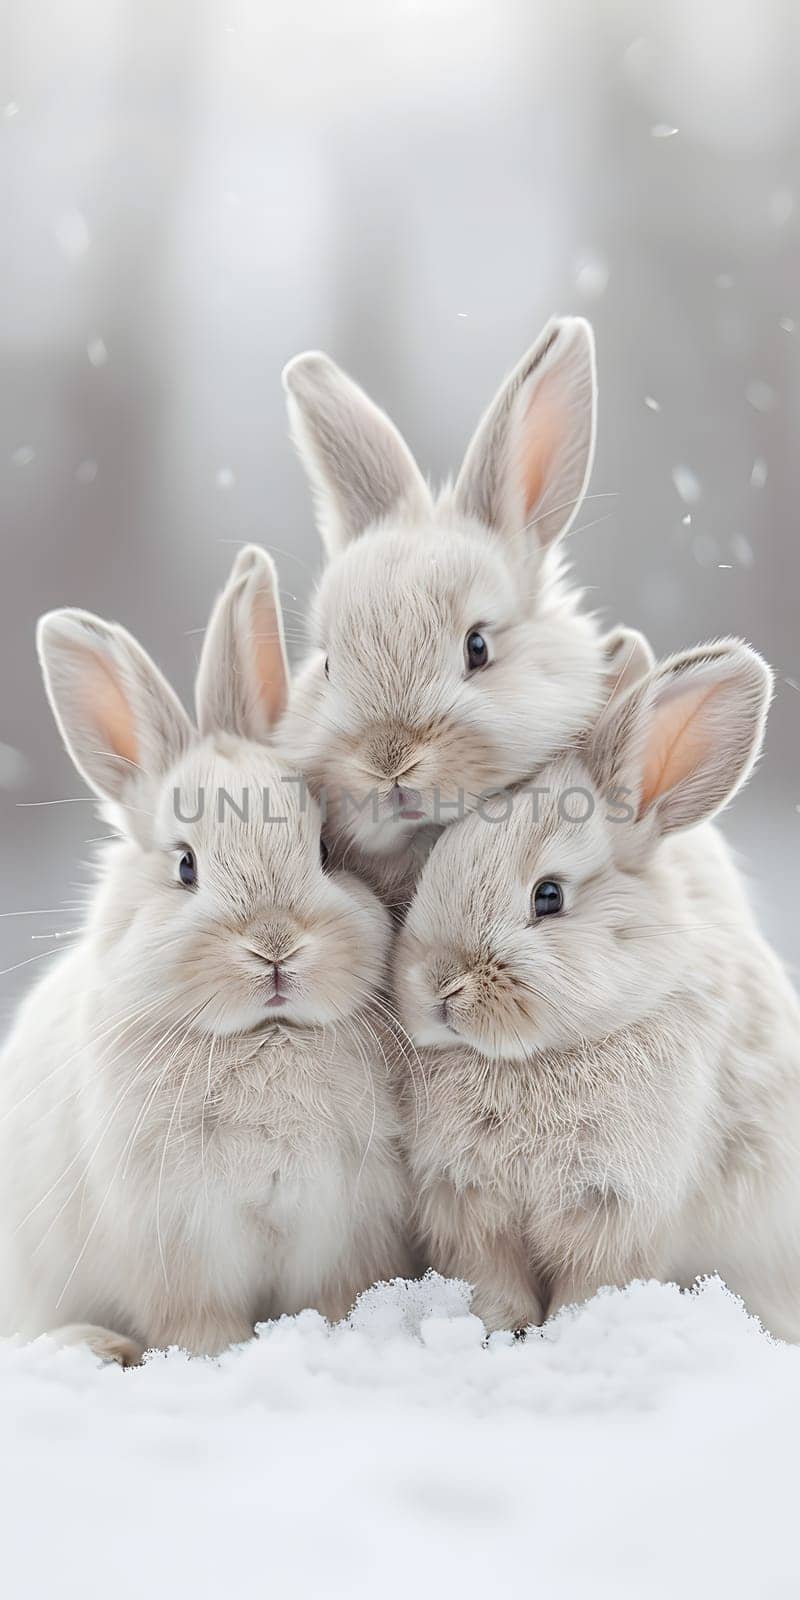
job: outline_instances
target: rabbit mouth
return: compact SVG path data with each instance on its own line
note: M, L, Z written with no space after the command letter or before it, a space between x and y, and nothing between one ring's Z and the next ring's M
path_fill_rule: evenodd
M426 814L422 804L422 796L419 791L409 786L396 783L387 798L386 805L389 816L408 822L426 821Z

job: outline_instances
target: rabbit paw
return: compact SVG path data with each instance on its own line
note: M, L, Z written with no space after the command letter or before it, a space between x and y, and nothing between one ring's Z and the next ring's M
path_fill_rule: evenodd
M116 1363L125 1367L139 1364L143 1354L143 1347L133 1340L101 1326L89 1324L69 1324L52 1331L49 1336L61 1347L86 1344L99 1359L107 1363Z
M510 1330L518 1337L523 1336L528 1327L540 1325L543 1319L542 1306L534 1294L518 1298L510 1296L501 1289L483 1288L478 1287L474 1291L471 1306L471 1311L482 1320L488 1333L503 1330Z

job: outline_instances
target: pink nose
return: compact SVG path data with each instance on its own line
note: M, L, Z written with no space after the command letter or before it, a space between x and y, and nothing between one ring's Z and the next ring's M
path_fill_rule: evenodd
M280 963L272 962L271 985L272 992L268 996L267 1002L268 1006L273 1007L283 1004L288 997L285 982L285 973Z

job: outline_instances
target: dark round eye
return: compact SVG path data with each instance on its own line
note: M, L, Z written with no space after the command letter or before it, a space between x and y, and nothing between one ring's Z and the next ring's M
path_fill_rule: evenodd
M180 858L178 870L180 881L185 887L190 888L196 886L197 880L197 872L196 861L193 852L187 849Z
M475 671L487 665L489 658L488 645L483 635L478 630L473 630L467 636L465 643L465 654L468 671Z
M538 918L559 913L563 908L563 893L561 885L557 881L544 880L535 887L532 899L534 916Z
M329 857L329 849L322 837L320 840L320 859L323 869L326 865Z
M330 676L329 665L329 658L326 656L324 664L324 669L325 675L328 680Z

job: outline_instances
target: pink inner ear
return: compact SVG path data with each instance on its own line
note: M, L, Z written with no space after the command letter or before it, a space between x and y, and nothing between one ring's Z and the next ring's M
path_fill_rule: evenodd
M254 598L251 622L252 626L253 666L257 694L263 708L268 729L274 726L285 708L287 695L287 685L280 624L270 593L258 592Z
M118 756L137 766L139 753L131 709L117 681L102 658L92 654L93 667L89 685L91 717L106 745L108 753Z
M534 510L539 508L554 474L559 450L564 441L567 419L564 405L559 393L561 385L556 375L545 377L535 390L527 406L521 426L520 476L525 517L529 517Z
M710 753L711 739L707 721L700 715L706 702L717 692L716 686L686 690L665 700L657 709L648 738L643 770L639 809L640 816L658 799L692 774Z

